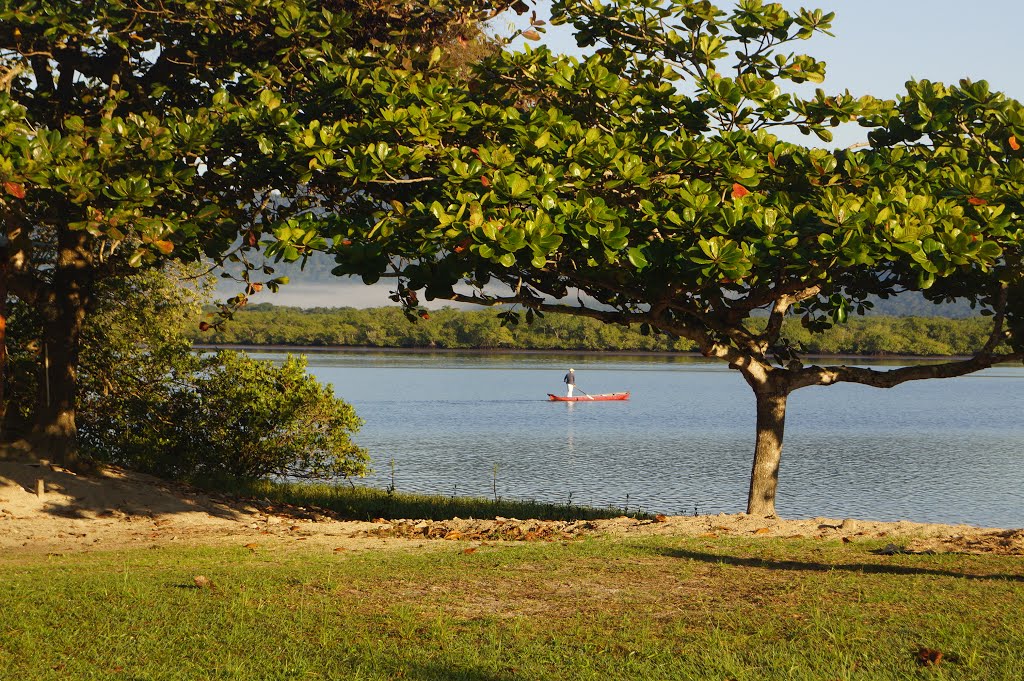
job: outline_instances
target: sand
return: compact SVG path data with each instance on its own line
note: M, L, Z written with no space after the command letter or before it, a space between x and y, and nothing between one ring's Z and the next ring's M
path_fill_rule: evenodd
M208 494L190 487L114 467L85 477L48 464L0 461L0 554L5 555L102 551L180 545L207 545L305 549L321 551L414 550L439 546L439 542L460 541L470 545L493 541L536 541L606 535L625 537L654 535L700 537L712 540L723 537L793 537L850 542L877 540L883 553L961 552L1024 555L1024 529L979 528L971 526L823 518L789 520L734 514L694 516L659 516L652 521L623 517L606 520L565 522L518 519L424 521L415 519L369 522L340 520L327 510L274 504L264 500L244 500ZM42 496L36 492L42 479Z

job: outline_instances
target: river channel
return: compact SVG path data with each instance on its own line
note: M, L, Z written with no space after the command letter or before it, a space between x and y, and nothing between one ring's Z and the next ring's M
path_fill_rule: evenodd
M310 371L355 407L365 424L354 439L372 453L374 471L363 483L384 489L392 484L400 491L466 496L498 496L679 514L744 511L754 439L754 399L740 375L719 363L687 357L655 356L434 353L335 351L308 353ZM801 389L790 397L777 503L779 515L790 518L819 516L962 523L1001 527L1024 527L1024 367L1006 365L956 379L918 381L887 390L847 384ZM576 369L578 387L589 394L630 390L628 402L548 402L547 393L563 393L562 377L570 366ZM282 359L283 353L256 353L259 358Z

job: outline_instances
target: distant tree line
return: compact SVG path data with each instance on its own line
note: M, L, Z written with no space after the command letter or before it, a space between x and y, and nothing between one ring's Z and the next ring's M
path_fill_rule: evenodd
M357 308L298 308L259 304L237 312L233 320L222 328L191 332L196 344L282 345L295 346L454 349L521 349L542 350L695 352L693 342L663 334L644 334L640 328L606 324L593 319L550 313L526 323L522 318L516 323L494 310L464 310L446 308L429 312L429 317L410 323L399 307ZM949 356L969 354L985 342L989 328L982 317L963 319L878 316L852 319L823 333L813 333L802 327L798 319L787 320L782 334L789 347L805 354L897 355ZM755 325L765 320L752 320Z

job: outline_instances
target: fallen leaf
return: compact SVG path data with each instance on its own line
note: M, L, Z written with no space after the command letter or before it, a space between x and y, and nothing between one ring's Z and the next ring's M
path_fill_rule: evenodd
M754 534L760 535L769 534L771 531L771 529L766 527L755 529Z
M702 538L718 538L719 535L713 532L706 532L699 535Z
M258 544L256 543L249 543L244 545L244 548L246 548L254 552L258 548Z
M471 554L477 551L477 547L471 547L463 550L464 555L465 554Z
M845 543L851 543L853 540L849 537L844 536L843 538L842 536L842 542Z
M297 531L301 529L300 526L295 525L290 527L289 526L289 530L295 532L293 531Z
M212 591L216 589L215 585L208 577L201 575L197 575L193 577L193 581L196 587L200 589L206 588Z
M654 517L655 522L662 523L667 521L667 516L663 514L659 514Z
M463 534L459 532L454 530L447 533L444 537L445 540L454 540L459 539Z
M335 552L342 552L347 550L346 547L337 547L332 550Z
M916 657L918 664L925 666L935 666L939 665L943 657L942 651L931 649L919 645Z

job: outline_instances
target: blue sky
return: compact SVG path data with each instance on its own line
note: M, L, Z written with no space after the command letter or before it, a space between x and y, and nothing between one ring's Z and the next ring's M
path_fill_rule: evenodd
M836 12L832 38L824 36L796 44L800 51L825 61L829 66L823 89L892 98L904 90L904 83L912 78L956 83L959 79L988 80L992 88L1024 102L1024 0L980 0L976 2L955 2L951 0L861 0L798 2L782 1L786 9L813 8ZM284 286L278 295L265 294L253 302L271 302L278 305L367 307L393 304L387 298L389 285L369 286L343 280L334 286ZM551 27L542 39L554 51L578 55L569 27ZM836 135L836 145L847 145L860 141L860 132L854 125ZM509 20L500 18L493 27L497 33L509 34ZM549 2L537 2L539 18L548 19ZM727 9L734 3L719 1L717 6ZM802 138L812 144L813 138Z
M824 88L830 90L850 89L852 93L891 97L902 91L904 83L912 77L953 83L964 77L987 80L996 88L1017 99L1024 99L1024 3L1019 0L980 0L976 2L955 2L951 0L862 0L803 2L784 1L780 3L792 12L802 7L834 12L833 37L823 36L795 44L794 48L823 60L830 66ZM558 52L577 54L570 27L549 27L542 41ZM547 19L550 2L537 2L538 17ZM509 21L498 19L495 27L498 33L506 31ZM719 1L717 5L726 10L735 5Z

